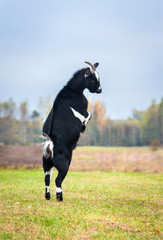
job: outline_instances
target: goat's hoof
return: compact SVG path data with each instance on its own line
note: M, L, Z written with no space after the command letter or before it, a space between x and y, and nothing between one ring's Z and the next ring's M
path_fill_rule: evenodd
M46 200L50 200L51 196L50 197L50 192L47 192L45 195Z
M83 124L81 128L81 133L83 133L85 131L86 127L84 124Z
M57 201L60 201L58 202L63 201L63 196L61 191L60 193L56 193L56 197Z

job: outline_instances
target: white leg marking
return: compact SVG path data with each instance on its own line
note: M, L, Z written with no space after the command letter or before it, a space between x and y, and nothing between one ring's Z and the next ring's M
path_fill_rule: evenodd
M50 170L51 171L48 171L44 174L46 175L50 175L50 179L51 179L53 170L53 166Z
M72 108L70 107L75 117L79 119L81 122L82 124L85 120L85 117L78 112Z
M63 190L59 187L56 187L56 193L61 193L62 191Z
M91 115L89 112L87 117L88 118L86 118L78 112L72 108L70 107L75 117L79 119L83 125L84 123L85 127L87 125L89 120L90 120L91 116Z
M45 176L48 175L50 175L50 180L52 176L53 167L49 170L51 171L47 171L45 174ZM50 187L48 186L44 186L46 187L46 191L49 192L50 192Z

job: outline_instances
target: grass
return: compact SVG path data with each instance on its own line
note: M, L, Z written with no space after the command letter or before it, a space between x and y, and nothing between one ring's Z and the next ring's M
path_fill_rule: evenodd
M51 192L52 198L49 202L44 199L44 175L42 171L38 170L0 170L0 186L1 190L0 203L1 214L0 219L0 239L64 239L68 240L79 239L148 239L161 239L162 235L163 221L161 217L162 206L161 199L163 191L162 186L162 174L131 173L97 172L69 172L63 184L64 203L59 203L55 201L54 180L56 175L56 171L54 172L51 183Z

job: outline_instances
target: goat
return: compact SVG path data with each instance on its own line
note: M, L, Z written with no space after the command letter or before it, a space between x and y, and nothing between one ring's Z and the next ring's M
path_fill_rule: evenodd
M50 189L49 189L53 166L58 170L58 174L55 180L56 186L56 199L59 201L63 201L63 198L61 185L68 172L71 161L73 151L76 146L78 140L80 136L80 132L84 132L89 121L91 117L91 114L87 112L88 102L86 98L83 93L84 89L88 89L92 93L101 93L102 89L100 85L100 79L99 74L95 71L99 63L92 64L88 62L84 62L90 65L90 67L83 68L75 73L71 79L67 83L58 94L55 100L52 108L43 126L43 136L44 140L43 147L43 167L45 175L45 197L48 201L50 198Z

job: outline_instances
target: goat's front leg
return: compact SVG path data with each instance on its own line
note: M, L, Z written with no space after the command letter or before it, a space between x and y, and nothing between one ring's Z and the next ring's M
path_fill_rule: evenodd
M88 123L91 118L91 113L88 113L88 115L85 119L85 120L82 124L81 130L82 134L85 130Z

